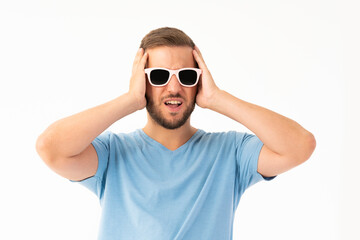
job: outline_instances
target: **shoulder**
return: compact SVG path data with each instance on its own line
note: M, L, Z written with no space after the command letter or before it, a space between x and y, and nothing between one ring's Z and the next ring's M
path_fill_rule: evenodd
M249 134L242 132L232 131L212 132L208 132L198 129L199 134L198 139L202 142L215 142L218 144L223 143L237 145L237 144L242 142L244 138L246 138Z
M229 146L234 147L237 149L241 149L245 147L256 143L256 145L260 144L260 141L256 135L250 133L244 132L235 131L213 132L206 132L201 130L201 134L199 134L198 141L199 143L204 144L209 144L213 146Z
M218 139L226 140L230 140L234 141L237 140L241 140L251 134L245 133L246 132L231 131L213 132L207 132L203 130L199 129L200 134L199 134L202 139L207 140L220 140Z
M131 145L140 141L141 139L139 136L138 130L135 131L127 133L115 133L111 131L106 131L99 135L95 140L95 141L100 142L106 145L110 146L115 144L116 145Z

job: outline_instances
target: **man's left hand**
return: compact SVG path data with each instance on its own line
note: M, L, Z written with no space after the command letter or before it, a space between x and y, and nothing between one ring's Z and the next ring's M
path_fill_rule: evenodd
M196 104L201 107L204 108L211 108L211 107L214 102L216 98L216 96L220 91L220 90L216 85L204 61L201 53L198 47L196 45L193 51L193 55L199 67L202 71L201 77L199 82L198 85L198 92L196 98Z

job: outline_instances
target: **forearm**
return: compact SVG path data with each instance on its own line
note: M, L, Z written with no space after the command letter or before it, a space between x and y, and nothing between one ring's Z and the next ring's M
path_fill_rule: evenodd
M294 121L270 110L244 101L239 99L224 91L219 91L212 104L211 109L229 117L242 124L258 136L263 143L272 151L280 155L292 156L293 158L306 159L309 154L305 151L314 139L311 133L306 130Z
M82 152L87 147L88 147L95 138L116 121L137 110L136 102L131 98L130 94L125 94L119 97L101 105L97 106L76 114L57 121L49 126L39 137L37 143L37 148L48 153L49 156L64 157L72 157Z

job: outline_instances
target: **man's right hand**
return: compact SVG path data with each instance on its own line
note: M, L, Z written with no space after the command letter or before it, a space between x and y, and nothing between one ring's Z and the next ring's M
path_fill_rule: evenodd
M134 97L137 104L137 110L139 110L143 109L146 105L147 104L145 96L146 88L146 79L144 70L145 68L148 56L148 53L144 53L144 52L143 48L140 48L137 53L135 59L133 63L132 71L132 75L130 80L129 95L129 96Z

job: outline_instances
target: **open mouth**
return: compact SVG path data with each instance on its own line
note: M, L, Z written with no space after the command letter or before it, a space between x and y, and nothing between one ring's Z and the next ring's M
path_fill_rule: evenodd
M179 100L168 100L163 103L169 108L173 110L177 110L180 109L180 105L181 106L183 102Z
M183 103L179 101L167 101L166 100L165 105L172 107L173 105L173 107L177 107L181 105Z

